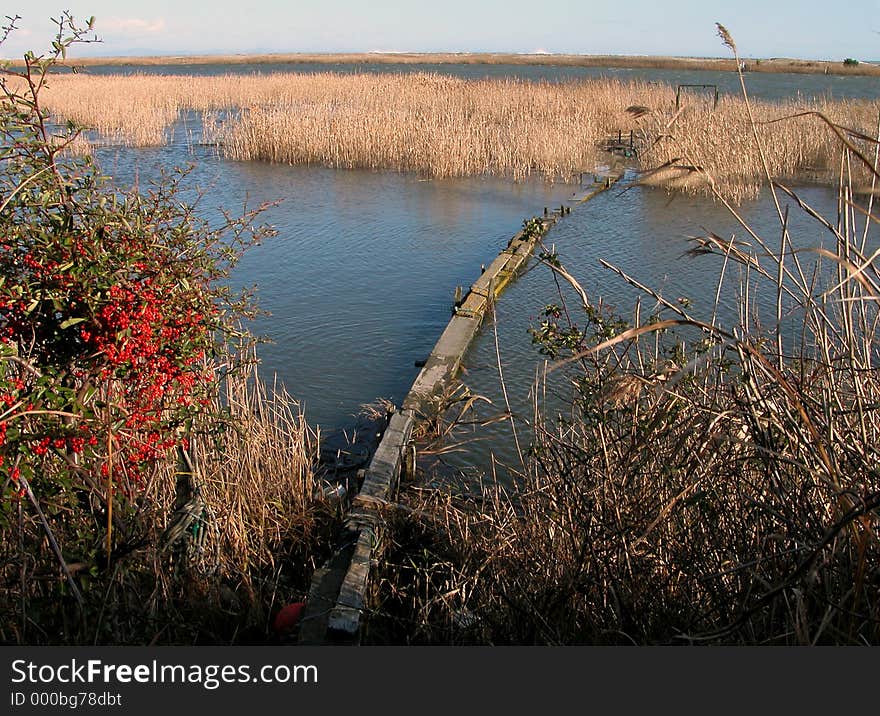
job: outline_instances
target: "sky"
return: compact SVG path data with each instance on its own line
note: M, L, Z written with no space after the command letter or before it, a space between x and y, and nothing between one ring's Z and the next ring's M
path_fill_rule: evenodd
M658 55L730 57L715 32L715 22L722 22L732 34L743 57L788 57L839 60L849 57L862 60L880 59L880 0L845 0L835 3L822 0L627 0L370 0L3 0L0 17L20 15L19 29L0 46L0 57L19 57L27 50L46 51L55 32L49 19L68 9L77 18L96 17L95 29L103 42L77 48L72 56L223 54L283 52L485 52Z

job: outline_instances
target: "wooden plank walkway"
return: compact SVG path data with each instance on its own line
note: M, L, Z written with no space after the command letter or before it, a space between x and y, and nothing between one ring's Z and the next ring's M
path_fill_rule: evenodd
M571 208L563 206L539 219L539 232L520 231L471 286L466 296L454 309L453 315L414 382L399 411L394 413L368 466L359 492L352 502L336 552L314 575L301 624L299 644L359 644L361 620L365 607L371 568L381 541L384 523L383 508L395 499L401 476L414 468L415 456L410 438L417 419L433 416L441 409L442 396L458 372L462 360L481 325L487 310L528 261L538 241ZM591 189L572 203L582 204L610 187L620 179L624 170L616 163L610 173L595 183Z

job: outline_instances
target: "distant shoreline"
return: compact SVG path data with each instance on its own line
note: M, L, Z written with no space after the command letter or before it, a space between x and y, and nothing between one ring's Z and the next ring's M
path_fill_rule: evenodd
M269 64L292 63L315 64L460 64L561 66L572 67L647 68L684 70L736 71L736 63L733 59L656 56L584 55L474 53L351 53L317 54L294 53L290 54L173 56L133 57L94 57L71 60L61 64L86 67L91 66L132 66L230 64ZM853 65L845 65L842 61L804 60L788 58L743 58L746 69L751 72L880 76L880 65L861 62Z

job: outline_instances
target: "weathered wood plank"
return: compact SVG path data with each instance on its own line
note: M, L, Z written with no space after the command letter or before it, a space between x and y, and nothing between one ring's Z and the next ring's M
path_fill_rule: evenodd
M520 231L474 283L462 301L456 300L456 311L438 340L403 402L403 409L393 415L365 473L360 491L353 501L345 523L348 543L327 564L316 572L309 595L307 610L300 636L300 643L318 643L330 641L349 644L358 642L372 562L383 524L382 508L395 498L402 468L417 414L428 415L440 408L435 401L445 390L457 373L463 358L480 327L489 306L526 263L537 242L537 237L526 240ZM608 188L620 177L616 176L581 199L581 204ZM555 223L559 211L541 221L545 232Z
M375 541L375 534L372 529L364 528L360 533L348 570L341 586L338 599L329 616L328 623L328 635L332 640L356 644L359 631L360 621L364 606L370 568Z
M341 545L331 558L314 573L306 601L306 607L300 622L298 642L304 645L316 645L325 643L330 613L337 603L341 587L346 576L357 543L358 533L349 531L340 540Z

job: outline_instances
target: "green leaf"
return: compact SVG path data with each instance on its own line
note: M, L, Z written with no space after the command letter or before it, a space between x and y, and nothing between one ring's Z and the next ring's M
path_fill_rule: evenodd
M62 322L60 326L61 330L66 329L72 326L82 322L87 319L83 317L76 317L74 318L70 318Z

